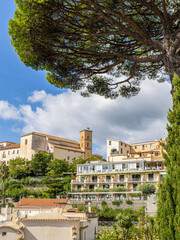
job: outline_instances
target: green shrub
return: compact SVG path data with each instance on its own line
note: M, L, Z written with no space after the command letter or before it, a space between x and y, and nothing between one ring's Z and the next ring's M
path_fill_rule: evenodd
M130 200L126 200L126 204L131 205L134 203Z
M143 191L141 192L147 194L151 194L155 193L156 189L154 184L152 183L143 183L143 184L138 186L138 191Z
M84 202L87 204L90 202L91 204L91 202L92 201L88 200Z
M102 207L104 207L108 205L106 201L102 201L101 204Z
M121 206L120 205L122 202L122 200L117 200L119 201L112 201L112 204L117 206Z
M77 207L78 211L84 212L82 211L87 211L87 207L86 207L83 205L78 205Z
M109 192L109 189L98 188L94 191L97 192Z
M8 206L9 208L13 208L14 206L14 204L10 202L9 201Z
M111 188L110 191L113 192L125 192L126 190L126 188L122 187L114 187L116 188Z

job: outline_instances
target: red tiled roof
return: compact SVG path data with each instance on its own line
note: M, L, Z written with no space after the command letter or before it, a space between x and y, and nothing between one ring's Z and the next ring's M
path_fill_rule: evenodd
M58 148L70 150L79 152L84 153L84 151L79 148L75 148L67 146L59 145L51 143L48 144L54 145L53 146Z
M36 207L59 207L63 204L64 205L63 203L68 203L68 199L38 199L26 198L22 198L16 205L17 208L23 207L21 208Z
M15 144L11 144L7 146L5 146L1 148L0 149L1 150L11 149L20 148L20 144L14 143Z
M92 153L92 156L98 156L102 158L103 156L99 154Z
M32 134L37 135L49 138L49 139L61 141L72 142L70 143L80 144L76 141L67 139L54 136L41 133L35 132L31 132L31 133L21 136L22 137L30 135L34 135Z

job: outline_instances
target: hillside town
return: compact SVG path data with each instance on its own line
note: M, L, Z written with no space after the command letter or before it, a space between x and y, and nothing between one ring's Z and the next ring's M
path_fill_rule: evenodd
M1 48L0 61L0 78L1 82L0 93L0 240L163 240L180 240L180 0L9 0L1 2L0 44Z
M98 236L98 229L101 229L102 221L98 221L98 218L103 219L97 209L103 210L103 204L104 202L113 209L127 209L131 209L135 211L144 209L145 213L153 217L156 212L156 198L155 194L161 181L166 176L166 169L162 155L162 149L161 142L165 142L165 139L139 143L129 144L119 140L107 139L107 160L103 159L103 155L92 153L93 137L93 133L90 129L80 130L80 142L40 133L34 132L21 136L20 140L20 144L9 141L0 142L0 150L1 166L5 165L10 167L12 163L18 159L24 159L29 163L33 162L33 158L39 154L44 153L53 155L52 161L57 161L54 159L60 159L64 161L68 164L72 164L77 161L76 169L75 173L68 173L71 179L69 191L54 195L55 198L50 198L36 197L32 195L17 195L16 202L14 197L6 197L5 204L1 209L0 220L0 234L4 240L25 239L31 240L36 239L59 239L58 236L63 235L65 240L95 240ZM66 171L55 178L58 181L57 177L64 178ZM37 184L34 189L42 189ZM85 162L80 165L80 158ZM144 189L149 185L149 192ZM13 176L9 175L10 182L12 180ZM107 216L104 221L109 221ZM29 174L28 180L29 182L31 177ZM41 177L35 176L36 180ZM35 161L41 161L39 158ZM16 175L14 178L18 180Z

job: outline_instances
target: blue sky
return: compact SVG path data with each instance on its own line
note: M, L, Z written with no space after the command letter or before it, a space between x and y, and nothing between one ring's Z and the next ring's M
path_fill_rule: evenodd
M63 91L49 84L46 80L46 76L45 72L39 71L35 71L25 66L19 59L10 43L10 37L8 34L8 21L13 17L16 7L13 0L7 0L1 2L0 27L0 54L0 79L1 83L0 90L0 141L6 140L19 142L20 136L33 131L37 131L61 137L73 139L79 141L79 131L89 127L93 132L93 148L94 152L105 155L106 151L106 138L118 139L129 143L153 140L166 136L166 118L168 109L171 107L170 84L167 82L161 84L154 81L145 80L142 85L142 89L138 96L131 99L127 99L119 98L115 100L111 100L98 96L93 96L90 98L82 98L79 93L73 93L70 91Z
M19 59L10 42L10 37L8 34L8 24L9 20L13 17L16 7L13 0L9 0L1 2L2 8L1 6L0 23L1 21L0 30L1 33L0 38L0 45L1 49L0 62L0 80L1 84L0 89L0 99L7 101L17 107L27 101L27 98L32 91L36 90L40 90L44 89L50 93L56 94L61 92L61 90L49 84L45 79L46 75L45 72L32 70L31 68L25 66ZM0 141L8 140L11 139L11 141L19 141L19 134L13 132L11 127L20 128L22 123L18 121L8 120L4 120L0 119ZM35 104L32 106L35 107Z

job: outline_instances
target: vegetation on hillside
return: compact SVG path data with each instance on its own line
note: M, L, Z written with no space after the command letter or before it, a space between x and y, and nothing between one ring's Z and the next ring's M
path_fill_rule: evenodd
M5 204L5 198L11 198L15 201L18 201L20 196L23 197L48 198L55 198L58 196L65 197L67 192L71 191L70 185L71 179L75 177L75 174L77 170L77 164L82 164L88 161L93 161L98 159L92 158L84 159L80 158L75 160L71 163L69 163L63 159L54 159L52 153L40 152L36 153L31 162L23 158L18 158L10 160L9 165L2 164L0 167L0 179L2 183L0 189L0 195L3 199L3 204Z

